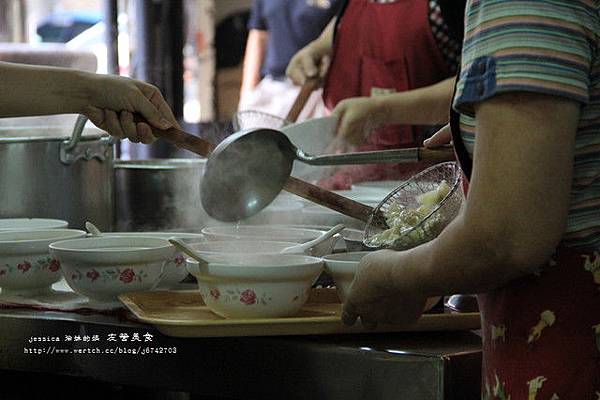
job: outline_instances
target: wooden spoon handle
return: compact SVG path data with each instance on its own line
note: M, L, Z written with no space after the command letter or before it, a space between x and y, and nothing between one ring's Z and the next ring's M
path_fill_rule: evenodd
M299 92L291 108L286 117L286 121L295 122L300 114L313 91L319 87L320 82L318 78L308 78Z
M308 200L364 222L368 222L373 210L373 208L340 195L334 192L325 189L294 177L290 177L284 186L284 190L297 195Z

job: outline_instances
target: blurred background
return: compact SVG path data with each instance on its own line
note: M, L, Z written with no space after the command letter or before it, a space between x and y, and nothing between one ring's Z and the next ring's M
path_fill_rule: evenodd
M160 88L185 129L208 139L217 141L231 132L231 119L236 110L239 99L243 54L247 36L247 23L252 0L1 0L0 5L0 60L5 61L70 67L137 78L154 84ZM159 140L151 146L132 144L125 140L117 147L117 157L124 159L191 157L189 153L177 154L181 151Z

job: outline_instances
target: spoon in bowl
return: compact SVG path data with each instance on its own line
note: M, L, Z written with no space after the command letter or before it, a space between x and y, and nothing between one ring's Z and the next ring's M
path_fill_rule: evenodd
M93 236L101 236L102 234L100 230L92 223L88 221L85 222L85 227L88 232Z
M342 231L346 227L342 224L338 224L322 234L322 235L310 241L300 244L288 247L281 250L279 254L303 253L330 238L336 234Z
M205 259L203 258L180 239L173 237L168 239L168 241L178 249L200 263L206 264L210 263Z

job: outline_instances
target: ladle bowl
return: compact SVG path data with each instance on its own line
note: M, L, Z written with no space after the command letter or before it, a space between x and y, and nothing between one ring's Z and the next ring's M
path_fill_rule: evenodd
M212 217L222 221L237 221L255 214L271 203L280 191L289 184L293 163L296 160L312 165L337 165L383 163L409 163L422 160L435 161L445 161L454 157L453 152L450 148L437 149L411 148L343 154L313 156L304 152L296 147L283 132L274 129L261 128L244 130L231 135L217 146L208 160L201 186L201 201L206 212Z
M247 129L231 135L220 143L214 150L207 162L203 179L201 183L201 202L206 212L214 218L223 221L237 221L253 215L257 213L272 202L279 193L290 175L294 159L293 145L285 135L280 132L269 129Z

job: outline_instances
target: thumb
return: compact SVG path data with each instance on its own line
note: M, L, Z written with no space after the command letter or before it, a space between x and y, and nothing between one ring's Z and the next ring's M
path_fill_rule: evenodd
M423 145L428 148L433 148L445 145L450 143L452 138L451 132L450 125L445 125L433 135L428 139L423 142Z
M330 66L331 61L331 57L328 55L326 55L321 58L319 65L319 76L320 78L324 78Z
M317 67L315 64L315 60L313 58L311 53L307 54L301 59L302 67L307 77L311 78L316 76L318 72Z

